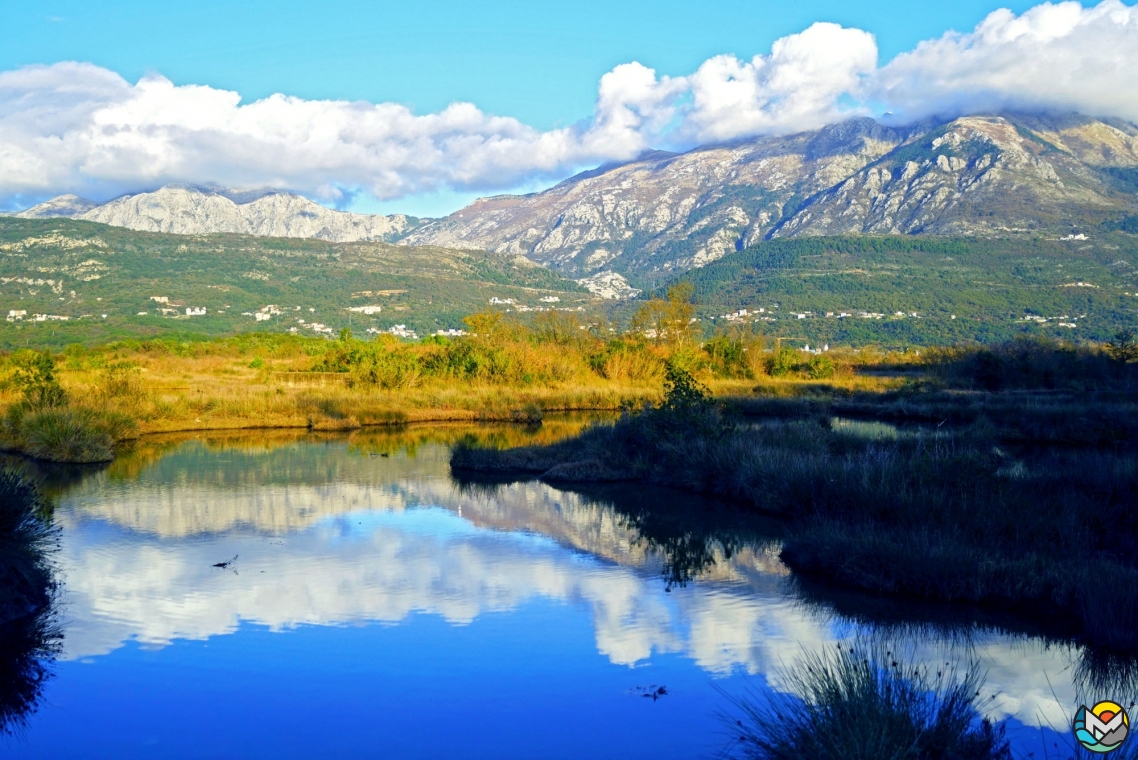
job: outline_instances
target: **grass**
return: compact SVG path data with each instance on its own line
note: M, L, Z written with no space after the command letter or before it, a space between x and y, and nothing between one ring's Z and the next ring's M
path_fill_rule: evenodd
M735 738L733 756L761 760L941 760L1011 760L1012 754L1002 731L980 716L982 675L974 663L961 674L948 664L932 666L916 662L913 657L892 652L885 644L839 644L836 648L804 655L797 664L779 674L790 693L773 691L733 700L735 710L725 721Z
M331 431L416 422L536 422L549 412L613 410L658 399L666 361L675 354L720 393L746 393L766 366L760 344L725 338L702 348L693 344L678 352L670 344L607 332L606 326L582 323L575 315L544 314L529 323L508 320L500 314L486 313L469 318L475 336L406 343L389 338L361 341L346 332L338 340L256 334L223 339L123 341L90 348L74 344L58 355L21 351L0 359L0 408L6 408L2 445L27 455L59 461L98 461L107 459L124 440L153 433L258 428L296 428ZM849 371L831 381L866 388L892 382L859 378ZM799 382L797 373L770 380L784 385ZM748 345L756 362L744 362Z

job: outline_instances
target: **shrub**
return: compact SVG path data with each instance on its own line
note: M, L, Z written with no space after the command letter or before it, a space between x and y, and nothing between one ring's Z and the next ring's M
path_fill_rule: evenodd
M138 377L139 371L135 365L129 362L114 362L104 366L102 371L98 393L99 399L104 402L121 399L136 400L140 394L141 390Z
M833 362L827 357L823 355L815 355L808 363L807 371L812 379L827 379L833 377L835 373L835 367Z
M47 461L77 463L90 463L111 461L114 457L115 443L133 433L134 421L124 415L111 412L99 412L81 408L59 407L26 412L16 418L13 432L21 450L29 456Z
M1138 365L1125 358L1138 348L1132 348L1123 333L1101 351L1090 347L1078 347L1067 343L1040 338L1022 338L1005 343L981 347L977 346L931 350L926 355L930 371L941 381L959 387L972 387L992 391L1034 389L1106 390L1126 388L1138 375Z
M602 350L592 355L589 360L590 366L603 378L613 381L646 382L650 383L659 382L663 374L664 362L642 341L634 341L617 339L607 343Z
M22 356L17 357L16 371L13 378L16 387L24 395L24 403L34 409L40 409L65 405L68 400L67 394L61 386L56 376L56 364L54 359L48 352L24 352Z
M796 370L798 365L798 358L792 349L782 348L775 353L767 362L767 373L773 377L783 376Z
M761 342L751 335L743 334L726 335L720 334L709 339L703 346L708 358L708 367L716 376L730 378L753 379L755 374L754 357L761 354Z
M804 655L795 667L780 674L791 693L768 692L733 701L738 712L723 717L737 736L737 756L767 760L988 760L1011 760L1011 752L1002 730L980 716L977 703L984 678L974 663L962 674L949 664L932 666L915 662L912 656L896 654L884 645L839 645L834 649Z

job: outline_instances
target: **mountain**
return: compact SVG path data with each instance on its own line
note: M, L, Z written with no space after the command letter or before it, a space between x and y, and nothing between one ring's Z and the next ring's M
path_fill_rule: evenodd
M1138 166L1138 129L1125 125L1114 127L1101 122L1068 120L1065 125L1042 119L1014 120L997 117L961 118L912 140L817 196L774 229L774 236L857 234L895 234L982 235L994 233L1085 230L1086 222L1101 222L1123 209L1134 209L1136 187L1122 180L1126 170ZM1105 171L1111 167L1123 173Z
M69 217L141 231L187 234L229 233L292 238L308 238L339 242L396 240L421 223L418 219L399 214L390 216L358 214L329 209L299 195L277 191L245 194L187 185L169 185L154 191L125 196L97 206L74 196L61 196L14 215L24 218Z
M886 128L869 119L862 118L809 133L701 148L682 154L653 152L627 164L582 173L544 192L523 196L499 196L480 200L450 216L428 224L407 236L407 243L482 248L497 252L524 255L545 265L579 276L606 270L628 273L681 271L706 264L762 238L780 218L789 200L823 191L881 157L905 140L909 133Z
M1138 211L1138 128L1126 123L1075 116L1009 115L970 117L893 129L870 119L857 119L792 136L759 138L680 153L649 153L630 163L585 172L539 194L489 197L411 232L402 242L482 249L526 257L576 277L612 271L645 283L707 264L768 238L857 233L976 235L1078 232Z
M71 218L79 216L95 208L98 204L75 195L69 194L57 197L36 205L24 211L13 214L10 216L29 219L66 217Z

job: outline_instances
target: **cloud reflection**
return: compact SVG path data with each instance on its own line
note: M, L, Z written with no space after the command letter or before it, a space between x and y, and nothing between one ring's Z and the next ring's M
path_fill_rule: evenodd
M611 506L535 482L484 490L461 489L448 477L446 447L424 446L414 458L399 456L378 460L336 447L203 455L191 445L126 483L98 475L65 493L58 514L66 532L59 563L66 579L67 659L104 655L131 640L156 648L178 639L202 639L234 632L244 621L280 631L306 625L397 624L415 614L436 615L458 627L489 613L507 612L539 600L551 600L585 610L592 622L597 650L615 664L633 666L665 652L685 656L713 676L742 671L770 676L804 651L839 641L851 631L784 593L785 569L772 553L748 548L720 560L696 583L667 593L660 576L662 561ZM993 706L994 717L1012 715L1033 726L1043 717L1057 726L1065 723L1065 704L1074 700L1068 652L1032 641L987 634L971 642L989 670L989 687L1003 695ZM210 566L238 554L235 573ZM243 473L241 482L226 482L229 471Z

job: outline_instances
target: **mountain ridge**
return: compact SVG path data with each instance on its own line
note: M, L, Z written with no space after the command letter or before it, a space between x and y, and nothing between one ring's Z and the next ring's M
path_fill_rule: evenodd
M170 184L153 191L124 195L100 205L71 195L57 197L11 216L28 219L62 217L103 223L138 231L180 234L206 234L221 233L324 240L331 242L393 242L421 223L418 218L397 214L389 216L360 214L329 209L300 195L278 190L237 191L187 184Z
M927 121L896 128L868 118L852 119L809 132L702 146L680 154L649 153L627 164L577 175L539 194L486 198L411 232L402 242L478 248L528 257L577 278L613 271L649 285L770 238L842 234L990 235L1089 232L1104 222L1138 212L1138 126L1077 115L1005 114Z
M522 256L582 282L621 283L621 292L653 286L682 272L704 266L758 242L775 238L868 234L962 236L1083 234L1138 218L1138 126L1115 119L1097 119L1076 114L1005 113L930 120L897 127L864 116L796 134L750 138L674 152L650 150L631 161L583 171L539 193L486 196L441 219L356 214L328 209L302 196L275 190L236 191L187 185L169 185L152 192L132 194L97 205L76 196L61 196L13 216L28 218L70 217L145 231L185 234L228 233L327 240L333 242L374 241L488 251L512 257Z

